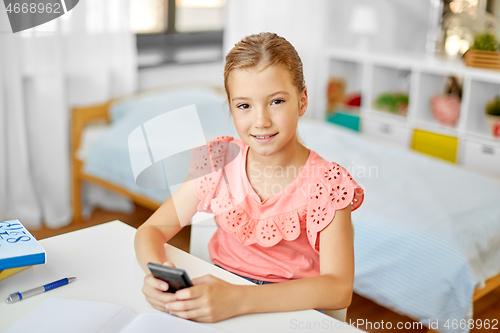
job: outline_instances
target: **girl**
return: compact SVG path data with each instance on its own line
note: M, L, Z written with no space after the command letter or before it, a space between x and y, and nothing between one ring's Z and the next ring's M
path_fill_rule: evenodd
M148 302L157 309L184 318L202 322L215 322L242 314L310 309L330 310L347 308L351 303L354 274L353 231L351 221L351 211L357 209L363 201L363 191L344 168L334 162L328 162L302 144L296 133L299 118L306 112L308 98L303 76L301 59L294 48L287 40L271 32L244 37L227 55L224 73L224 82L232 117L241 141L228 137L220 137L211 141L204 147L192 152L193 158L189 167L190 175L175 193L138 229L135 239L135 248L138 261L146 273L143 290ZM220 267L255 282L256 286L234 285L209 275L192 279L193 287L180 290L173 294L163 292L168 289L168 284L151 276L145 264L153 262L174 266L166 257L164 244L186 225L197 211L215 213L218 229L208 245L212 261Z

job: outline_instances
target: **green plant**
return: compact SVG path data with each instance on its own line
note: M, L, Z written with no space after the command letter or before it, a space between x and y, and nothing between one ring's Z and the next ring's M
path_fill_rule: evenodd
M488 33L481 33L483 34L479 34L475 35L474 42L472 46L472 49L488 51L496 51L497 49L497 39L494 34Z
M496 95L496 96L492 101L487 104L486 109L486 114L494 116L500 116L500 95Z
M399 114L404 113L407 107L409 102L409 98L407 93L381 93L376 99L374 103L375 108L382 110L386 110L392 113Z

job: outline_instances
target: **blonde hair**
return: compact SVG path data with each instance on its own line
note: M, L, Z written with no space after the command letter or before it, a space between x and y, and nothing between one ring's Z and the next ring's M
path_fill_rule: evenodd
M261 65L265 68L277 64L285 66L290 72L293 84L295 85L299 93L305 89L305 82L303 72L303 67L301 59L297 52L291 43L284 38L274 33L266 32L246 36L233 47L226 56L226 60L224 70L224 87L229 102L230 96L228 85L228 77L232 70L255 67ZM300 144L305 145L296 132L297 139Z

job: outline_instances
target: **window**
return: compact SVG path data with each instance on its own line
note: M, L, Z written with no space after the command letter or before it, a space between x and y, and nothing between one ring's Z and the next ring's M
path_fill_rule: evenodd
M130 27L133 32L137 34L146 33L160 33L166 30L168 22L167 19L167 7L164 6L163 0L130 0Z
M222 33L225 17L225 0L130 0L130 28L137 36L137 41L139 56L139 67L148 67L168 63L173 63L220 61L222 57Z
M462 55L473 43L475 34L481 32L491 32L495 34L500 31L500 23L498 18L500 13L500 0L487 0L483 1L475 0L445 0L443 10L443 20L442 25L444 37L444 54L451 58L458 57Z
M175 0L176 5L175 26L176 31L181 32L206 31L209 30L213 31L218 30L222 30L224 25L224 16L225 0Z

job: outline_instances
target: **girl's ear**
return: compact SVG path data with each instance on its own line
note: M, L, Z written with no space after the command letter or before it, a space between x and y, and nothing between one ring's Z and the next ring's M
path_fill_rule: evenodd
M306 112L308 103L307 89L305 87L302 92L299 95L299 116L301 116Z

